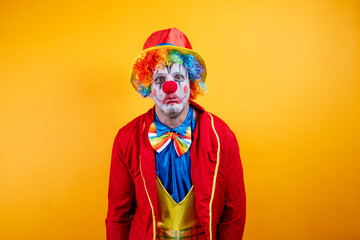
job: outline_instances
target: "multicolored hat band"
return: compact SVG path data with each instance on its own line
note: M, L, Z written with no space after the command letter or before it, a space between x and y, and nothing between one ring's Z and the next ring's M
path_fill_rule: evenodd
M171 65L174 63L184 64L185 68L188 70L190 82L190 100L195 99L199 94L203 95L206 91L205 81L206 77L206 66L204 61L200 54L193 50L191 45L185 34L176 28L171 28L163 30L152 33L143 46L143 51L136 58L132 67L130 80L134 88L144 97L148 96L151 91L151 84L153 80L153 71L157 70L166 65Z

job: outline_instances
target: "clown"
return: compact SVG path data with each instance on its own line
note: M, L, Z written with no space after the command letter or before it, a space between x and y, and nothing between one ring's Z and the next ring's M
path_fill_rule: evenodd
M190 95L190 90L189 92L190 85L189 83L188 72L183 64L175 63L170 66L162 67L161 69L154 71L153 78L153 83L151 86L151 91L150 95L153 99L156 105L155 109L158 114L163 114L164 116L168 116L173 119L178 117L183 111L188 112L188 105L186 103L188 102ZM183 108L187 107L186 109Z
M133 86L143 97L151 97L156 105L146 113L136 118L119 130L114 142L111 163L108 199L109 201L106 221L107 239L111 240L128 239L242 239L245 222L245 194L242 168L236 136L223 121L200 106L193 101L197 96L206 92L205 79L207 74L205 63L201 56L193 50L185 34L174 27L153 33L146 41L142 52L134 62L130 79Z

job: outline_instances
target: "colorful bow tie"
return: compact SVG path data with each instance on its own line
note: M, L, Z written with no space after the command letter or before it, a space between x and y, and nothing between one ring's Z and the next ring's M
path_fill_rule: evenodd
M191 127L189 126L184 137L179 134L175 132L167 132L160 136L157 136L156 125L154 121L150 126L148 136L151 144L155 151L156 150L159 154L171 141L172 140L173 141L176 152L178 156L180 156L187 152L190 147L192 141L191 138Z

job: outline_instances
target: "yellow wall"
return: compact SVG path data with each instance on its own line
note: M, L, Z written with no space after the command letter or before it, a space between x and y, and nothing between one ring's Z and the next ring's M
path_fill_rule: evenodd
M131 87L128 76L133 58L139 53L146 38L154 31L169 27L177 27L187 34L193 46L206 59L208 70L208 93L197 100L205 108L223 118L238 136L244 166L248 204L248 214L244 240L349 240L360 239L360 179L359 175L360 159L359 147L360 139L360 6L359 1L330 0L308 1L167 1L74 1L1 1L0 6L0 232L0 239L52 239L104 239L109 165L112 143L117 130L126 123L152 106L151 100L141 98Z

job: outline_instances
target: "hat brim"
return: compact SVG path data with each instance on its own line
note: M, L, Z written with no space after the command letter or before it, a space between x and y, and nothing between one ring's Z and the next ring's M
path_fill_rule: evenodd
M204 60L199 53L193 50L186 48L170 45L163 45L161 46L157 46L145 49L134 59L132 66L130 76L130 78L131 84L135 78L136 79L137 72L134 66L138 59L141 58L148 52L156 49L165 48L178 51L180 53L183 55L190 55L194 56L199 63L203 66L204 70L204 71L201 75L201 79L204 83L207 75L207 72L206 65ZM136 89L135 85L134 88Z

